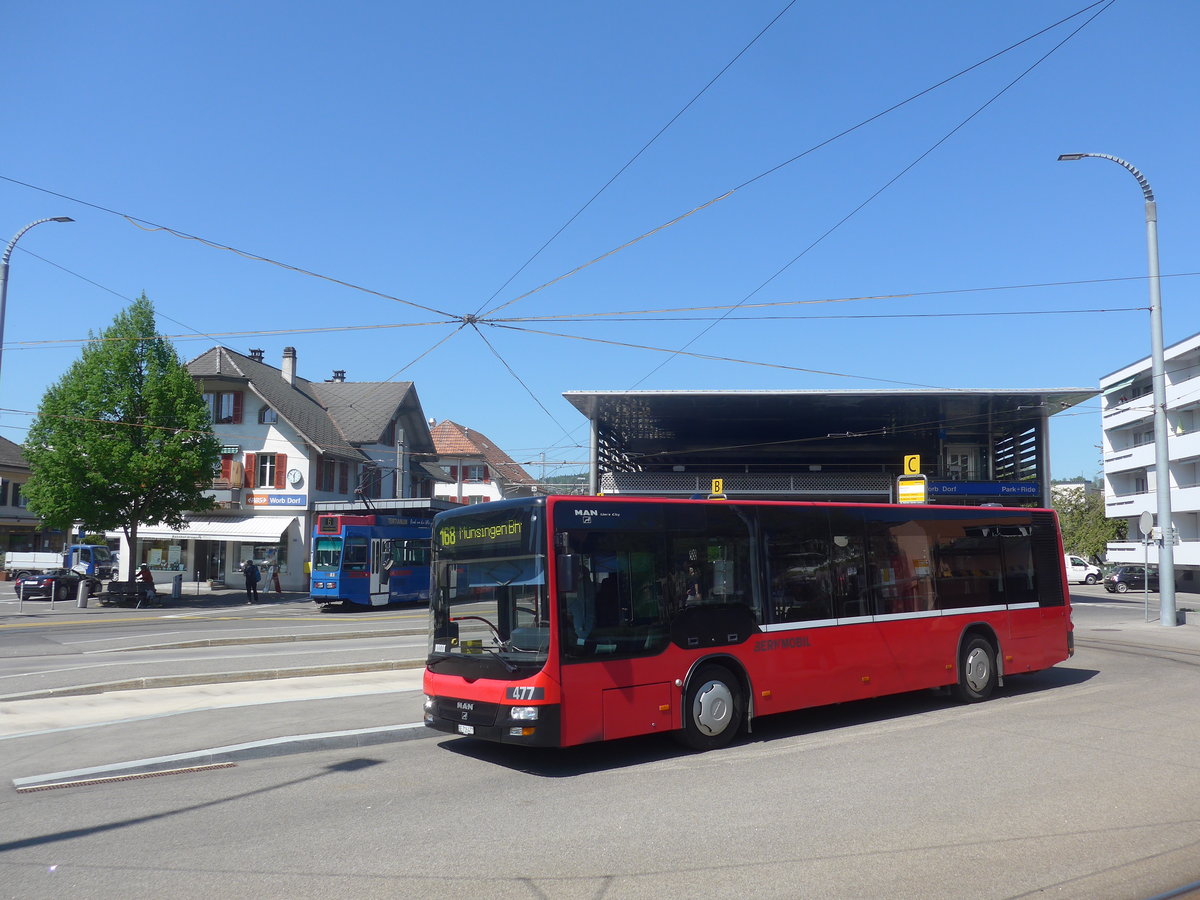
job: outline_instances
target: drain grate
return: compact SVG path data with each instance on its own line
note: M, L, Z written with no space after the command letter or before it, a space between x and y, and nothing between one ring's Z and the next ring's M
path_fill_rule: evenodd
M234 763L219 763L170 769L134 774L121 775L57 782L40 785L16 788L16 793L24 793L126 781L151 778L164 776L199 772L236 767Z

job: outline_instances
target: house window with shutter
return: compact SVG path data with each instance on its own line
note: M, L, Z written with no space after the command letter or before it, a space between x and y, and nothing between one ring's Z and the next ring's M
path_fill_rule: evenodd
M256 461L256 484L261 487L273 487L275 483L276 473L276 461L275 454L258 454Z
M203 392L203 399L209 410L213 424L240 424L242 420L242 391L230 391L228 392Z
M263 406L259 411L258 422L261 424L273 424L277 422L277 414L275 410L267 406Z
M336 464L334 460L322 457L317 463L316 468L316 474L315 489L318 491L334 491L336 486Z
M261 453L256 455L255 464L255 483L258 488L282 490L286 487L286 472L287 466L286 455L281 453Z

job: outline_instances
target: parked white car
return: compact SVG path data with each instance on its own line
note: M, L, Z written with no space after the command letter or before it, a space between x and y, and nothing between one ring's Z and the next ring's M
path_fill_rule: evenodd
M1100 582L1102 578L1101 570L1096 566L1090 564L1080 557L1072 554L1066 554L1064 558L1067 575L1069 582L1092 585Z

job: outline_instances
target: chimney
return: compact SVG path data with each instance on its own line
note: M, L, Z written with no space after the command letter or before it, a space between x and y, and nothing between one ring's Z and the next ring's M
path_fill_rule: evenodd
M282 376L286 383L293 385L295 380L296 372L296 349L293 347L285 347L283 351Z
M250 358L254 361L261 363L264 361L264 351L261 349L250 349L249 354Z
M332 378L328 381L339 383L344 383L346 371L344 370L334 370Z

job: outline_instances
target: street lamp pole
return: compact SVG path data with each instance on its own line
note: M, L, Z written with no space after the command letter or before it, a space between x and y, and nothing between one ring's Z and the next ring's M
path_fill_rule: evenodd
M74 222L72 218L63 216L41 219L30 223L17 232L7 245L0 260L0 362L2 362L3 343L9 263L10 256L18 240L28 231L35 226L48 222Z
M1172 518L1164 350L1158 246L1156 202L1148 181L1140 171L1125 160L1106 154L1076 153L1059 155L1059 161L1071 161L1086 158L1107 159L1123 167L1134 176L1142 190L1144 198L1148 254L1148 272L1152 353L1153 418L1155 441L1156 494L1161 542L1159 561L1160 601L1160 625L1171 627L1177 625L1173 546L1175 535Z

